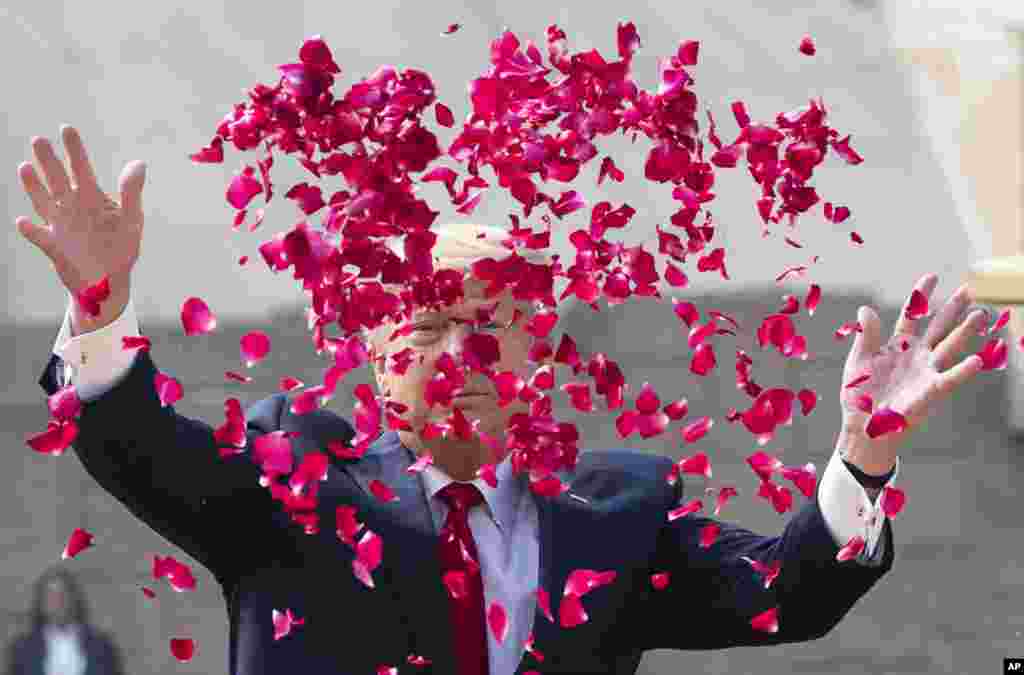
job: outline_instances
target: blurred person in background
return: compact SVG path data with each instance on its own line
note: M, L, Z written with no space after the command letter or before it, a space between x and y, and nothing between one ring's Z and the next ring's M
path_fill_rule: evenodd
M85 594L72 572L61 566L56 566L45 572L35 583L30 618L31 626L29 631L11 642L6 653L6 675L124 675L121 653L111 637L89 623L90 615Z

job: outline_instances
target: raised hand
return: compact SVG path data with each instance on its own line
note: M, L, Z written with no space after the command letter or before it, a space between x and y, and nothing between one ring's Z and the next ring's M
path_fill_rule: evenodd
M987 317L985 311L977 310L964 317L971 300L965 285L958 289L931 321L923 338L918 335L918 325L926 315L918 316L912 311L913 292L903 307L892 337L885 345L881 344L880 319L871 307L863 307L858 317L863 332L858 333L845 364L840 394L846 444L859 446L854 449L865 465L860 467L871 475L885 474L894 462L898 450L912 431L932 414L939 403L949 397L961 386L975 377L982 369L981 359L973 355L954 363L966 347L969 336L984 327ZM858 408L856 400L861 393L871 395L874 411L882 407L891 408L902 414L906 421L906 428L869 439L865 432L871 414ZM938 282L937 274L927 274L914 287L925 299L929 299ZM866 375L870 378L855 387L845 386Z
M110 277L111 297L92 324L92 329L105 325L120 313L129 295L131 271L139 256L143 229L142 190L145 179L145 163L137 160L125 164L118 181L120 202L105 193L98 184L83 143L77 131L69 125L62 125L61 132L67 160L67 166L57 157L49 141L42 137L33 137L31 143L34 154L45 178L45 185L30 161L18 165L18 175L37 215L43 222L39 223L22 216L14 220L19 232L47 256L64 286L74 294L106 276Z

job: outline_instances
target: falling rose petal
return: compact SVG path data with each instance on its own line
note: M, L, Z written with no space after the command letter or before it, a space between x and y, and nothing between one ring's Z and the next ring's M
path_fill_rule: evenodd
M746 458L747 462L762 481L766 481L770 480L772 474L783 467L782 461L777 458L767 454L762 451L758 451Z
M239 258L238 263L239 266L245 266L249 260L249 256L245 255L244 255Z
M253 380L253 378L233 371L225 371L225 378L243 383L251 383Z
M903 508L906 502L906 497L904 491L890 486L885 486L882 491L879 503L886 517L893 519Z
M195 296L187 299L183 305L181 313L181 320L186 336L208 334L216 328L217 320L203 300Z
M709 548L717 539L721 529L720 525L716 523L710 523L702 528L701 527L700 536L700 546L703 548Z
M61 456L66 449L73 443L78 433L77 424L72 420L61 422L50 420L47 424L47 430L26 439L27 444L36 452L53 456Z
M454 33L460 29L461 25L462 24L454 23L450 24L442 34L443 35L449 35Z
M155 599L156 595L154 591L147 587L142 587L141 590L145 596L149 599Z
M546 618L553 623L555 622L550 606L550 597L547 591L542 588L538 588L536 592L538 604Z
M799 51L805 55L812 56L816 53L816 49L813 41L810 36L803 37L799 46Z
M677 421L688 415L688 399L682 398L667 405L662 409L672 421Z
M353 572L359 580L371 589L375 587L372 577L372 572L380 565L382 558L383 539L372 531L367 530L358 542L356 558L352 562Z
M777 560L773 562L771 566L767 566L758 561L742 555L742 559L749 563L756 571L764 577L764 588L768 589L778 575L781 569L781 562Z
M1001 371L1007 367L1008 359L1008 351L1007 346L1002 338L994 339L988 341L981 351L973 355L973 356L981 359L981 369Z
M714 512L715 517L719 516L721 508L725 506L729 499L738 495L738 491L732 486L723 486L718 490Z
M370 491L375 497L381 501L386 502L398 501L399 498L392 488L385 483L377 479L375 479L370 482L369 487Z
M547 497L555 497L569 490L569 486L563 482L556 476L551 475L535 481L531 479L530 484L531 491L538 496Z
M446 106L439 102L435 104L435 114L437 123L442 126L450 128L454 125L454 117L452 111Z
M530 654L539 662L543 662L545 658L543 653L537 650L534 644L535 640L533 632L530 632L524 644L525 651ZM535 670L530 672L536 672ZM528 675L525 672L524 675Z
M104 276L97 282L75 293L75 299L78 305L84 309L91 317L97 317L100 313L100 307L102 303L109 299L110 293L109 276Z
M131 336L124 336L122 339L122 349L125 350L138 349L141 351L148 351L151 347L151 342L149 338L145 336L139 336L135 337Z
M48 397L47 402L49 411L52 418L60 422L74 419L79 415L82 405L77 393L76 388L72 385L67 385Z
M783 477L793 482L805 497L809 499L814 495L817 481L815 464L809 462L802 467L791 468L787 467L783 467L781 471Z
M819 304L821 296L821 290L820 286L816 284L812 284L810 288L804 303L808 311L808 314L813 317L818 304Z
M93 540L93 535L77 527L71 534L64 550L61 555L62 559L72 558L86 548L92 546Z
M668 512L667 518L669 522L672 522L691 513L699 511L703 509L703 502L699 499L694 499L689 502Z
M382 665L376 669L376 675L398 675L398 668L394 666Z
M164 557L156 555L153 562L152 577L156 580L166 578L175 592L182 592L196 590L196 580L189 567L170 556Z
M170 648L172 655L180 661L185 662L189 661L193 658L195 651L195 642L190 638L170 638Z
M865 542L863 538L858 535L850 539L848 543L840 549L836 557L837 561L842 562L856 558L863 550L865 546Z
M669 585L670 579L670 572L662 572L660 573L655 573L651 575L651 585L657 590L664 590Z
M774 633L778 632L779 628L777 617L777 607L774 607L752 618L750 624L753 629L761 632Z
M576 595L568 595L562 597L559 606L559 625L563 628L571 628L582 624L588 621L589 617L583 607L580 597Z
M413 654L409 654L406 659L406 662L414 666L421 667L432 664L431 660L425 657L419 655Z
M502 604L498 602L492 602L489 607L487 613L488 623L492 633L499 644L504 642L508 632L509 625L506 611Z
M443 575L443 582L448 592L454 600L459 600L468 596L467 577L466 572L461 570L450 570Z
M710 462L707 453L700 452L689 458L685 458L679 462L680 471L687 474L700 475L709 480L712 476L712 472Z
M704 416L687 425L679 431L686 443L693 443L703 437L713 425L713 419L708 416Z
M563 595L577 595L582 596L593 590L609 584L615 580L618 573L614 570L600 571L584 568L572 570L566 582Z
M247 367L251 368L255 363L265 358L271 348L271 342L269 336L265 333L261 331L253 331L243 336L240 340L240 347L241 359Z
M907 428L907 422L904 416L894 409L885 407L877 409L869 420L865 431L869 438L873 439L886 434L896 432L901 432Z
M177 380L161 372L157 372L154 377L154 385L162 407L173 405L182 399L183 395L183 389L181 383Z
M801 411L804 416L808 415L813 411L817 404L818 400L818 395L812 390L804 388L806 389L801 389L797 396L801 404Z
M421 472L428 466L434 464L432 454L428 451L418 456L415 462L405 469L406 472L412 474Z
M293 614L291 609L286 609L285 612L281 612L276 609L272 609L272 621L274 628L274 640L276 641L290 634L292 627L298 625L304 625L305 619L297 619Z
M979 333L981 335L986 335L998 332L1008 323L1011 317L1011 310L1006 308L999 316L996 322L988 331Z
M910 301L904 315L908 319L915 320L927 315L929 308L928 298L920 290L914 289L912 292Z
M263 193L263 186L261 182L254 177L255 170L250 166L245 166L243 170L235 175L225 195L226 199L230 205L236 209L245 209L254 196Z
M496 475L496 465L493 463L489 463L480 467L476 472L476 477L483 479L490 487L497 488L498 483Z
M298 388L305 386L302 381L290 376L282 377L279 384L279 391L284 392L292 391Z

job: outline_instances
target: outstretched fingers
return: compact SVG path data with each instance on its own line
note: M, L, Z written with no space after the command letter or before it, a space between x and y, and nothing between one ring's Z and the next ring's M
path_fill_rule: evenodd
M74 185L77 189L90 192L99 192L100 190L95 174L90 162L83 142L79 133L74 127L65 124L60 127L65 150L72 172L72 177Z

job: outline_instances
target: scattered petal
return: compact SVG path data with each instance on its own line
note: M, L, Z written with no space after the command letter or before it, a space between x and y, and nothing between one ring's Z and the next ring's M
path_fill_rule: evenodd
M199 298L193 297L186 300L181 311L181 320L186 336L205 334L211 333L216 327L218 321L210 311L206 303Z
M186 662L191 660L195 652L195 642L190 638L172 638L170 641L170 648L171 652L179 661Z
M93 545L93 535L77 527L70 536L65 548L61 555L62 559L74 558L81 551Z

